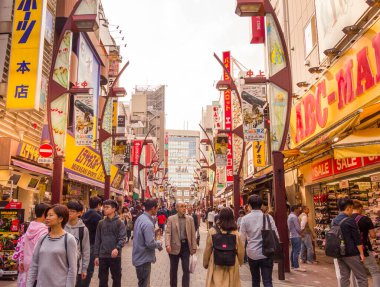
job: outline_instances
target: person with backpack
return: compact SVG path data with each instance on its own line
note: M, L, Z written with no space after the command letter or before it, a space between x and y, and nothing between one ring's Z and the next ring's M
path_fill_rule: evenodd
M261 279L262 279L264 287L269 287L273 286L272 284L273 258L268 257L263 254L263 243L262 230L264 229L264 214L261 209L262 205L262 198L258 195L251 195L247 201L251 208L251 212L244 216L241 221L240 232L242 242L247 242L246 250L252 278L252 287L259 287ZM274 221L272 215L265 215L269 218L269 222L272 228L278 237L278 232Z
M89 232L90 250L90 258L87 271L87 275L85 279L82 283L84 287L89 287L91 282L92 277L94 272L94 263L95 259L94 248L96 232L97 227L99 222L102 218L100 211L102 207L102 199L96 196L92 196L89 201L89 206L90 208L81 218L83 222L87 228Z
M76 283L77 273L77 242L75 238L72 234L66 232L64 228L69 218L69 212L67 206L57 204L49 207L45 211L45 222L49 229L49 233L41 238L37 244L33 256L31 267L30 267L26 287L63 287L74 287Z
M83 211L83 205L78 201L71 201L67 203L67 207L69 211L69 220L65 227L65 231L71 234L76 238L78 247L78 274L76 283L76 287L83 287L85 284L84 280L85 280L87 275L87 271L90 259L90 249L89 232L87 228L83 222L80 218Z
M376 239L376 234L375 227L371 219L367 216L363 215L363 206L358 200L354 200L353 212L352 217L355 221L357 223L360 233L361 240L363 245L365 258L364 263L365 267L367 268L371 275L374 287L380 287L380 272L379 267L373 254L373 251L370 239Z
M337 258L340 275L340 286L345 287L350 285L350 276L352 272L356 278L359 287L368 287L368 282L367 273L364 265L365 257L363 247L360 236L359 230L354 218L351 217L353 213L353 200L347 197L338 199L337 205L340 212L338 216L332 221L332 226L326 235L326 241L325 252L327 256Z
M98 276L99 278L99 287L108 287L109 270L111 272L113 283L113 287L121 287L121 253L126 241L126 229L124 224L120 219L117 213L118 207L118 203L114 200L107 200L103 202L103 209L105 218L100 221L97 227L94 250L95 256L95 266L99 266Z
M302 240L303 233L302 232L300 223L298 217L300 215L301 211L300 207L297 205L295 205L290 208L291 213L289 214L287 222L290 235L291 247L291 254L290 256L291 266L294 271L302 272L306 272L306 270L300 267L299 262L299 258L301 250Z
M239 267L244 261L244 246L240 238L234 218L233 210L227 207L225 207L220 210L218 222L209 230L206 241L206 245L203 256L203 264L204 268L208 269L206 280L206 287L241 287Z
M190 272L189 268L190 262L190 255L196 254L197 247L194 222L192 217L186 214L186 205L182 202L177 202L176 206L177 208L177 214L170 216L167 221L167 226L165 236L165 243L166 249L169 255L170 263L170 287L177 287L177 280L179 259L181 259L183 273L182 280L182 287L190 287Z

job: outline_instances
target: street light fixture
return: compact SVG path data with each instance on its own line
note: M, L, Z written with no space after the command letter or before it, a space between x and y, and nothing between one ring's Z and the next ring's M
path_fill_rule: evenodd
M72 16L73 24L72 30L76 31L85 32L92 32L96 31L99 27L99 26L97 22L97 15L95 14L91 14L87 15L74 15Z
M231 88L231 81L229 80L221 80L217 82L216 86L217 90L218 90L222 92L227 91L225 90L230 90Z
M263 16L265 15L265 11L264 4L265 6L264 0L237 0L237 4L235 12L238 15L242 17L249 16Z

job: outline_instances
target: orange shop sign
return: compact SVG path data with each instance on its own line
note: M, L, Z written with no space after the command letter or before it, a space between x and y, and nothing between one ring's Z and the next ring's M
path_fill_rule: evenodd
M359 109L369 104L374 102L380 98L380 21L378 20L364 35L364 36L355 43L323 76L292 108L291 119L291 139L293 148L299 146L308 140L319 134L336 123L342 120Z

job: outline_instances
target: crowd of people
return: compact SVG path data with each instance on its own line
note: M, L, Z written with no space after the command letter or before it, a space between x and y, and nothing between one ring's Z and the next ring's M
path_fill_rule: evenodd
M276 225L267 204L257 195L251 195L248 200L248 205L240 209L237 221L232 208L224 206L206 210L196 209L179 201L169 210L164 206L159 206L156 199L147 199L142 206L124 207L120 209L117 202L113 200L102 201L99 197L91 197L88 211L84 212L84 207L79 201L71 201L64 205L49 205L42 203L35 206L35 219L20 238L16 249L19 269L18 286L23 287L45 286L58 287L90 286L95 267L99 268L98 276L100 287L108 286L110 272L114 287L121 286L122 270L122 248L132 239L132 263L135 269L139 287L150 286L152 263L156 263L156 250L160 251L166 250L170 264L170 287L177 287L178 267L181 260L182 272L181 286L190 287L190 278L200 238L199 228L202 221L206 223L208 231L203 256L203 267L207 269L206 287L241 287L239 268L244 262L248 262L252 278L252 287L259 287L262 281L264 287L272 287L272 275L275 255L267 252L268 243L262 230L271 230L277 239L269 243L275 245L279 240ZM340 214L333 220L330 239L326 239L326 254L334 257L340 287L349 286L351 280L356 281L359 287L368 286L367 269L371 274L374 286L380 286L380 272L372 251L370 238L376 238L373 222L363 214L363 208L360 202L354 202L348 198L338 199ZM307 207L291 206L288 218L288 224L291 246L290 260L292 269L297 272L307 272L300 265L299 258L306 264L317 264L313 246L314 232L309 226L308 215L310 211ZM338 235L341 252L340 256L329 255L329 243Z

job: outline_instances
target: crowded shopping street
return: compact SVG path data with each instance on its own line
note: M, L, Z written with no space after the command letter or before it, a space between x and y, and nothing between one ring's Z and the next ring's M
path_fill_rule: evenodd
M161 287L278 287L283 286L380 287L380 0L0 0L0 287Z

